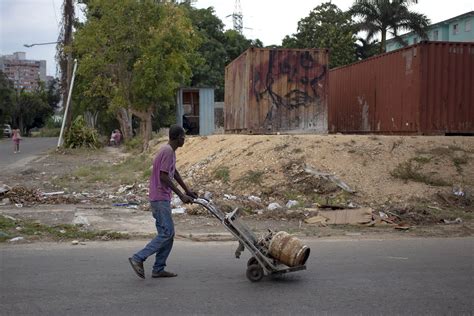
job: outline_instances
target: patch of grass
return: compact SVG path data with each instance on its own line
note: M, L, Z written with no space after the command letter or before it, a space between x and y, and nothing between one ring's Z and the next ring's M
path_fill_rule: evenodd
M458 157L452 157L452 161L457 171L460 173L463 171L462 165L463 165L467 164L468 160L468 157L465 155Z
M431 161L432 157L418 156L413 158L412 159L412 160L420 164L425 164Z
M243 184L250 184L261 185L263 181L263 177L264 173L263 171L255 171L249 170L244 176L239 179L239 183L240 182Z
M0 230L7 236L0 235L0 241L5 241L15 236L15 237L19 236L26 237L31 236L47 238L51 238L55 240L66 240L70 239L91 240L97 239L106 240L129 239L130 235L121 233L103 230L99 231L85 229L84 227L80 226L65 224L50 226L38 223L39 222L32 222L24 220L12 220L0 215ZM16 227L20 227L20 230L16 230Z
M229 167L225 166L220 166L213 172L214 178L221 181L225 183L228 183L230 180L230 172Z
M79 168L73 172L73 177L77 177L79 181L92 182L116 182L118 179L122 184L135 182L135 181L147 179L151 174L150 166L151 164L146 156L142 155L137 155L128 158L120 163L114 165L108 164L104 164L85 166Z
M142 138L138 137L135 137L131 139L126 141L125 142L124 144L127 151L130 152L140 152L142 148L143 144L143 142Z
M422 173L418 171L420 168L420 163L416 166L413 165L413 159L408 160L408 161L401 163L389 174L393 177L408 181L409 180L435 186L447 186L452 185L446 181L442 179L436 178L431 175L427 175Z
M273 148L275 149L272 150L276 151L280 151L285 149L289 147L289 144L288 143L284 143L284 144L279 145Z

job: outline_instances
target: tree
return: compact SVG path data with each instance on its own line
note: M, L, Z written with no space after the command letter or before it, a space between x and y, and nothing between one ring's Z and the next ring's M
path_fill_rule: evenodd
M335 5L330 2L326 2L313 9L308 16L300 20L298 23L297 33L291 36L287 36L283 39L282 46L288 48L328 48L330 51L330 68L352 63L355 59L355 30L353 26L350 13L342 11Z
M0 123L8 123L11 121L12 107L13 109L15 90L12 81L8 79L8 77L0 70Z
M357 0L350 10L353 16L361 19L356 25L358 30L367 32L367 40L371 40L380 33L381 34L380 53L385 52L386 46L387 32L394 36L395 40L404 46L408 44L399 36L400 31L413 31L421 37L427 40L426 28L430 22L426 15L410 11L408 7L412 3L417 2L412 0L397 0L393 1L389 0Z
M132 0L117 1L97 0L87 0L86 20L77 32L74 45L76 54L81 58L78 74L81 78L80 93L89 99L88 108L95 102L96 107L106 103L107 110L115 114L126 140L132 136L132 116L140 117L140 132L144 142L142 147L146 150L151 134L151 116L174 99L176 89L180 86L186 84L191 75L190 63L196 58L194 52L199 40L184 10L176 4L149 0L138 1Z
M365 38L359 37L358 39L357 37L356 48L356 56L358 60L362 60L376 55L379 51L380 43L376 40L368 40Z

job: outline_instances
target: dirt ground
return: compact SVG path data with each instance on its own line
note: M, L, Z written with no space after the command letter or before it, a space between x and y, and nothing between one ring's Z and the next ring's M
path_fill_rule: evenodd
M210 195L220 208L228 212L238 206L253 229L261 230L271 227L307 236L346 236L407 234L426 236L467 236L473 234L474 152L474 137L347 135L214 135L207 137L188 137L184 147L177 151L177 167L187 183L202 195ZM33 219L48 221L53 212L44 211L52 206L72 212L62 220L69 221L80 212L92 218L91 222L99 228L140 233L152 232L154 228L141 230L140 225L149 225L148 215L147 186L153 156L166 139L160 138L152 140L149 152L141 155L125 152L123 148L107 148L95 151L78 150L50 153L33 161L20 170L8 170L2 176L3 182L11 188L23 188L21 192L9 196L10 202L0 207L0 213ZM305 220L317 215L320 210L348 210L362 207L371 207L374 215L372 222L361 225L308 225ZM226 231L200 207L190 206L185 215L176 215L177 229L183 235L219 233ZM133 158L143 160L142 167L124 176L113 171L138 168L127 164ZM39 192L64 191L64 194L44 197ZM346 191L329 179L331 175L345 184ZM274 210L268 210L269 203L277 203L281 206ZM291 199L296 206L285 206ZM393 229L404 225L403 231ZM14 205L22 203L23 209ZM107 174L102 174L107 167Z

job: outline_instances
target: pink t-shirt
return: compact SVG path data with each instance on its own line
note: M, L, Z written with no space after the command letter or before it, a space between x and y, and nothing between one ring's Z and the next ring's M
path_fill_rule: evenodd
M171 201L172 191L170 187L161 184L160 177L160 171L167 172L171 180L174 179L175 168L176 162L176 156L174 151L170 145L167 144L161 147L153 163L153 170L150 178L149 193L149 197L150 201Z

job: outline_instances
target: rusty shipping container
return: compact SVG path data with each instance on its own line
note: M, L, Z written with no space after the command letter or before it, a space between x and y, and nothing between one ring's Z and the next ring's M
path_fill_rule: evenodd
M328 51L324 49L270 49L250 48L227 66L225 72L225 92L224 123L225 131L232 133L258 133L291 132L327 132L328 76Z
M355 133L414 134L432 135L437 134L474 134L474 43L432 42L422 42L422 43L384 54L356 63L331 70L329 74L330 85L329 100L329 132Z

